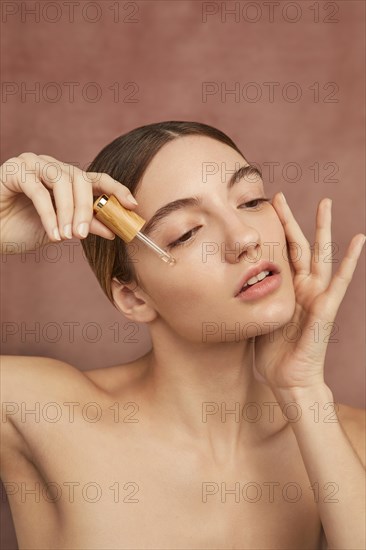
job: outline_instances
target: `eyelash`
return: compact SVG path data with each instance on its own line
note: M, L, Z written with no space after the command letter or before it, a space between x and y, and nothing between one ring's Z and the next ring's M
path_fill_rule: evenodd
M189 243L191 239L190 238L183 241L181 239L187 235L191 234L194 230L199 228L198 226L187 232L180 237L180 238L173 242L168 245L167 246L168 249L175 248L173 247L180 246L184 246L188 243ZM238 206L247 205L254 202L256 203L269 202L270 202L271 198L260 198L258 199L254 199L243 204ZM251 209L256 209L257 205L253 207L247 207Z

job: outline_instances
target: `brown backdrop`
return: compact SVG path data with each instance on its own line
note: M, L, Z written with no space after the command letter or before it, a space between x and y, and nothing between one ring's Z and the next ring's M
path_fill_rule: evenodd
M217 126L235 139L249 161L260 164L269 196L282 189L309 241L313 241L316 207L322 196L333 198L333 239L336 245L335 258L341 259L352 236L365 230L364 50L364 1L312 2L235 2L164 1L106 2L78 2L74 9L62 2L2 2L3 85L2 90L2 161L26 151L53 156L58 159L84 167L101 148L117 136L143 124L165 120L196 120ZM38 257L32 254L2 258L2 354L49 356L65 360L83 370L130 361L148 351L150 344L147 330L142 326L136 330L108 303L84 259L78 240L49 247ZM365 255L364 250L353 279L338 313L335 340L328 348L325 379L339 402L364 408ZM16 549L16 541L8 507L4 504L2 549Z

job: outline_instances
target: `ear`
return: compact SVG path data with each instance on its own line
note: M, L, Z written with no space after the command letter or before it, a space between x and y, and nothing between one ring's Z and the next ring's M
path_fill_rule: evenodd
M114 303L123 314L127 318L140 323L149 323L157 317L157 311L149 303L148 297L135 282L124 284L114 277L111 284L111 289Z

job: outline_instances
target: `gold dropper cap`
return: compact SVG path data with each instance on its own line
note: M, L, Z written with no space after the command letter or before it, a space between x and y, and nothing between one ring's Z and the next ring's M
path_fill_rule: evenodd
M93 209L96 218L109 228L109 229L127 243L136 237L144 243L157 254L166 263L173 266L176 262L175 258L162 249L144 234L140 230L147 221L134 212L125 208L117 199L114 195L107 196L103 193L94 203Z

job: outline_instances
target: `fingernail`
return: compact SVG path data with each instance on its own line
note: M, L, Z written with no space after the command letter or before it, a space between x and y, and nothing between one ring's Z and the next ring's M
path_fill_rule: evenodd
M71 239L72 237L72 231L71 224L68 224L63 227L64 236L65 234L66 238Z
M77 229L80 236L85 237L87 236L88 232L88 223L84 222L84 223L79 224Z
M285 197L283 193L281 191L280 193L282 198L285 203L287 204L286 198Z
M128 194L127 197L128 200L134 204L137 205L138 203L135 198L134 198L132 194Z
M60 241L62 240L58 229L57 226L55 229L54 227L53 234L55 238L56 239Z

